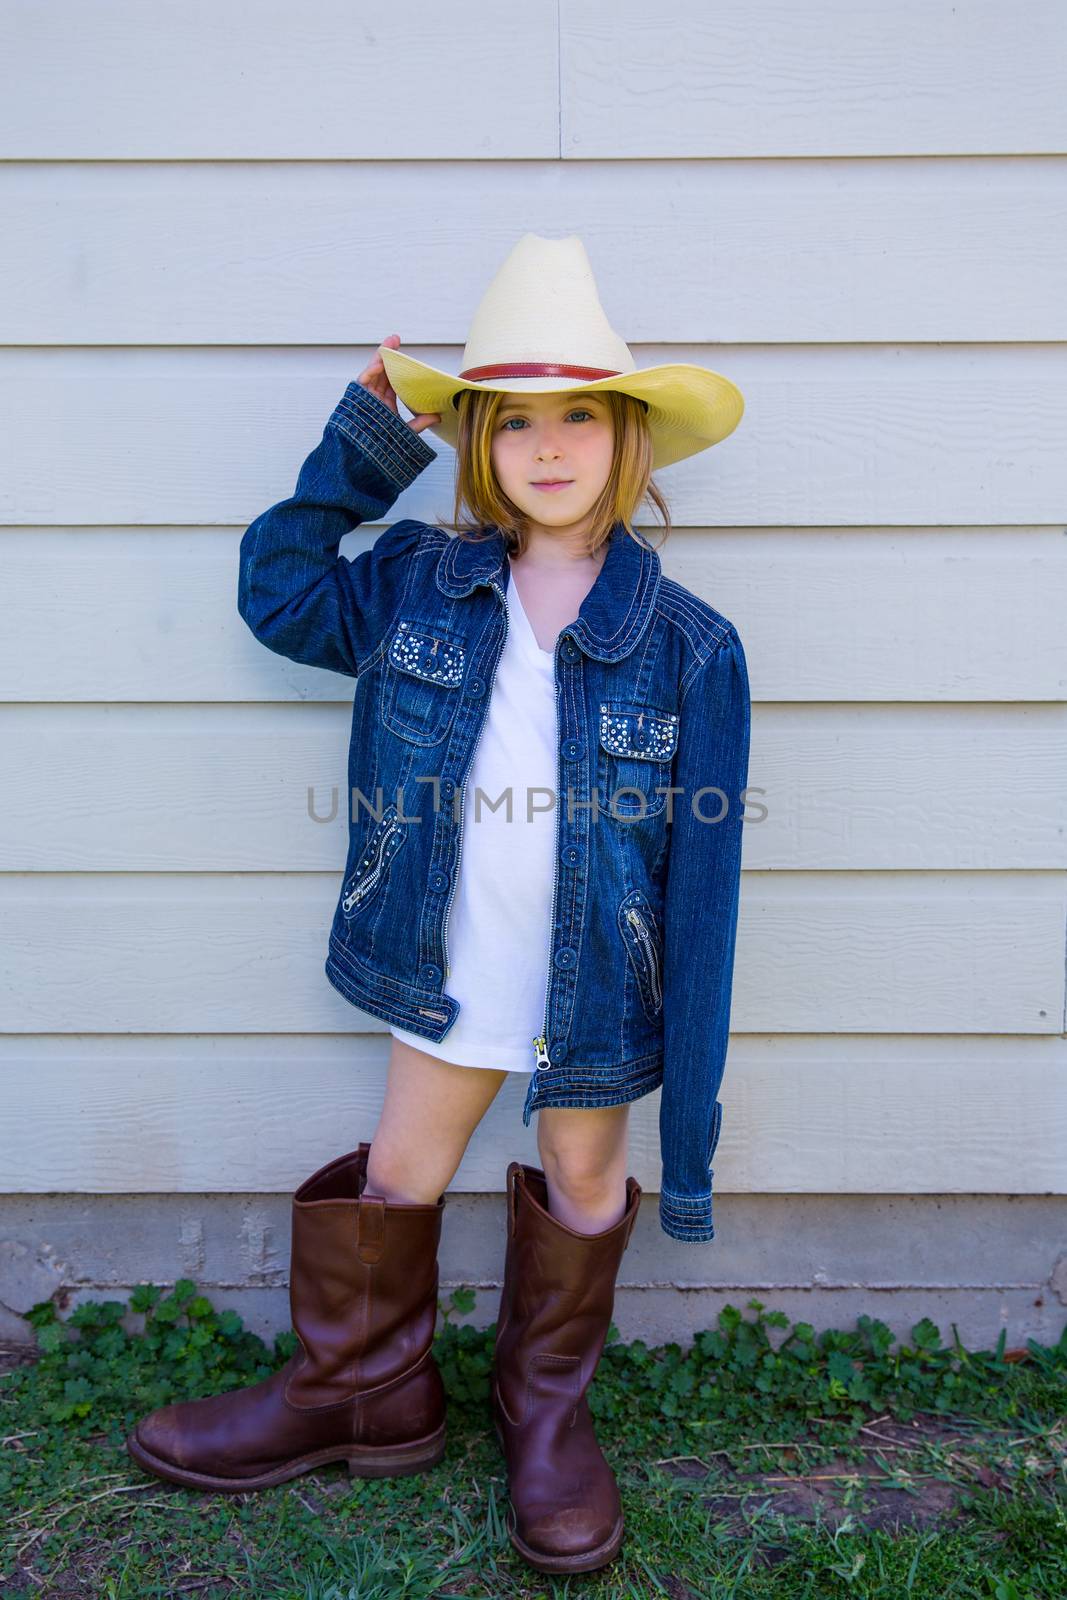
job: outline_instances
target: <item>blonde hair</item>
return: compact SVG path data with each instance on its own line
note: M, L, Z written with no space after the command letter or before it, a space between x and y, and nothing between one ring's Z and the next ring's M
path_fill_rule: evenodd
M492 464L491 448L497 414L509 395L502 391L462 390L458 397L459 422L453 529L460 536L483 532L488 524L502 530L509 555L522 556L528 542L527 518L503 492ZM632 518L645 499L655 506L664 521L664 542L671 530L670 508L652 477L652 441L643 400L611 390L602 390L614 424L614 455L607 482L591 510L588 554L592 556L607 539L619 519L633 536Z

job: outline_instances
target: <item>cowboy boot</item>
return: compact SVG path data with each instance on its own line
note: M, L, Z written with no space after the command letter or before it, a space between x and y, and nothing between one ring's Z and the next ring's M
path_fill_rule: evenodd
M255 1385L224 1394L167 1405L140 1420L126 1442L131 1457L151 1473L191 1488L240 1492L276 1484L330 1462L344 1460L355 1477L395 1477L423 1471L443 1458L446 1434L443 1383L431 1349L437 1314L438 1250L445 1196L432 1203L401 1203L363 1194L370 1144L323 1166L299 1187L293 1197L290 1308L299 1348L280 1370Z
M626 1212L616 1225L595 1234L585 1234L568 1227L549 1212L546 1178L542 1169L514 1161L508 1166L507 1245L503 1286L495 1340L491 1406L506 1462L511 1506L507 1527L512 1544L533 1567L546 1572L582 1572L608 1564L621 1548L624 1525L617 1481L597 1442L585 1392L596 1369L610 1325L618 1269L638 1213L642 1189L631 1175L626 1181Z

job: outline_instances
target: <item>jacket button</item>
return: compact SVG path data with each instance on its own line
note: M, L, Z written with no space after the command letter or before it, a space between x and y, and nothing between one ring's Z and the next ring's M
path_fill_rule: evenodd
M557 950L554 957L555 964L559 967L566 969L574 966L576 959L576 953L573 947L568 947L564 946Z
M578 864L581 859L581 849L577 846L572 844L565 847L560 854L561 861L566 865L572 866Z
M451 798L455 790L455 781L448 777L440 779L440 793L446 798Z
M572 660L579 654L578 647L569 636L563 640L561 647L561 653L567 660Z
M581 741L574 738L567 738L561 747L564 757L569 760L576 760L580 758L583 748Z
M435 870L432 874L430 880L430 887L438 891L443 891L448 887L451 880L449 874L442 870Z
M560 1042L552 1046L549 1053L550 1059L554 1062L562 1061L568 1055L568 1047L566 1043Z
M420 969L420 979L426 985L437 985L441 980L441 970L437 965L430 963L425 963Z
M474 676L468 680L467 690L470 695L474 697L481 696L485 691L485 682L481 677Z

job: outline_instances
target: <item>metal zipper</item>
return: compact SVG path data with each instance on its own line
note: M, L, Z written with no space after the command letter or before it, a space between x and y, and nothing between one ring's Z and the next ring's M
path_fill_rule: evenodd
M533 1037L532 1041L535 1052L535 1070L544 1070L551 1065L547 1044L549 997L551 982L551 967L559 871L560 799L557 795L552 907L549 922L548 973L546 984L543 1029L542 1035ZM558 685L555 681L556 655L554 651L554 670L556 727L557 777L558 779L559 735ZM524 1112L524 1123L526 1119L535 1079L533 1077Z
M486 718L484 717L478 731L464 778L459 786L460 804L458 825L456 858L457 870L453 874L442 925L442 935L445 966L445 981L449 977L450 969L447 940L447 924L459 874L459 865L462 859L461 850L466 778L473 766L474 756L484 728ZM504 592L494 580L490 580L492 588L499 594L504 610L504 634L500 653L502 655L508 632L508 616L506 598ZM496 671L496 667L487 692L491 694Z
M655 1007L658 1010L662 1002L662 996L659 972L658 954L646 923L634 906L627 909L627 919L635 929L649 965L649 973L653 988Z
M357 901L361 899L378 880L383 869L385 844L399 825L395 818L382 835L377 846L377 858L372 868L361 878L357 879L349 895L342 901L343 911L348 912Z

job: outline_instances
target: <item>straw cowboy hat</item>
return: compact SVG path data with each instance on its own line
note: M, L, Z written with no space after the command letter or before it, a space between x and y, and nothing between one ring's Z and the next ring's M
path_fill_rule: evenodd
M745 404L739 389L723 375L700 366L676 363L637 370L628 346L611 327L603 310L585 247L578 236L553 239L526 232L512 249L486 290L472 320L459 375L444 372L387 345L378 348L389 381L398 397L416 414L437 413L441 420L430 428L454 448L458 440L458 397L464 390L529 391L613 390L644 400L653 443L653 469L665 466L719 443L738 426Z

